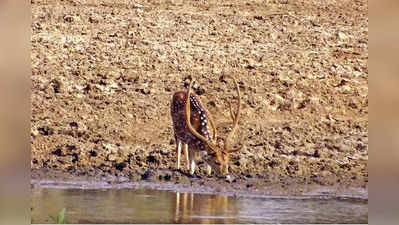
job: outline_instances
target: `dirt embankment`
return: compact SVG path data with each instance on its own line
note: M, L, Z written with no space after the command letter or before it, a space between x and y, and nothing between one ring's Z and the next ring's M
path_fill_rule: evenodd
M198 81L194 88L216 120L219 136L223 137L230 125L228 105L234 98L233 84L227 75L235 76L239 81L242 94L242 117L236 141L245 144L245 149L231 156L232 183L240 183L251 189L274 183L286 185L293 183L366 187L368 182L367 162L368 158L368 32L367 1L293 1L143 1L139 2L107 0L97 1L82 0L56 1L34 0L32 4L32 71L31 166L34 177L46 177L40 170L55 171L77 175L100 176L105 174L128 177L132 180L146 180L188 182L192 179L183 172L175 171L176 155L170 111L170 100L174 91L185 89L191 77ZM195 176L202 178L202 183L226 182L216 177L204 176L203 163Z

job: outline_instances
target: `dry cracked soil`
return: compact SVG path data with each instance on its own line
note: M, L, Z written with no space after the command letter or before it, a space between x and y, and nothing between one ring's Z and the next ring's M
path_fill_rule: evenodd
M213 0L149 0L139 1L117 0L31 0L32 7L31 40L32 83L31 88L31 162L32 178L115 177L122 177L132 181L169 182L252 190L257 190L275 185L284 188L312 185L367 188L368 180L368 3L364 0L346 0L326 1L306 0L298 1L276 0L265 1ZM184 162L182 170L176 170L176 152L170 110L171 96L176 91L186 89L191 78L196 80L194 89L213 116L217 125L218 136L223 138L231 125L228 103L236 101L234 87L229 76L237 77L241 91L242 114L235 142L244 144L244 149L231 155L230 180L215 175L206 176L204 164L199 161L199 168L194 177L188 176Z

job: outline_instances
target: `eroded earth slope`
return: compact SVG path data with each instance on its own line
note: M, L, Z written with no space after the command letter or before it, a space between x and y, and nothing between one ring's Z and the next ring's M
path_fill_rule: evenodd
M185 89L191 77L197 81L194 88L216 120L220 137L224 136L231 124L229 116L228 103L236 101L233 85L228 75L235 76L239 81L242 94L242 117L236 141L246 144L244 149L232 156L231 171L234 183L244 183L248 189L274 183L294 183L366 187L368 182L367 162L368 158L368 30L367 1L318 1L314 0L292 1L190 0L170 1L76 0L60 1L32 0L31 50L32 70L31 166L34 177L47 176L42 171L56 171L76 175L101 176L105 174L126 177L132 180L146 179L188 182L192 179L183 172L176 171L176 155L170 111L170 100L174 91ZM219 178L204 176L203 163L197 174L202 182L225 182Z

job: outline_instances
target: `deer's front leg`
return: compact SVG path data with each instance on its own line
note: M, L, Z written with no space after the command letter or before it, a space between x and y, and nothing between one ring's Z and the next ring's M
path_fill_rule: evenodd
M189 159L188 146L189 145L185 144L183 146L183 151L185 155L186 161L187 169L190 170L190 163Z
M195 171L196 164L195 161L195 152L193 151L189 151L190 167L190 174L193 175Z

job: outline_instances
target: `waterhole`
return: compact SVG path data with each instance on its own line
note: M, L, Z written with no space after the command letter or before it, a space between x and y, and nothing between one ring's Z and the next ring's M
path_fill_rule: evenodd
M203 194L145 189L131 189L127 188L115 189L68 189L33 187L32 192L32 200L31 223L56 223L55 218L62 208L66 208L65 219L67 223L87 223L91 224L98 223L153 223L268 223L368 223L368 201L363 199L347 198L332 198L317 196L304 197L292 196L234 197L225 195Z

